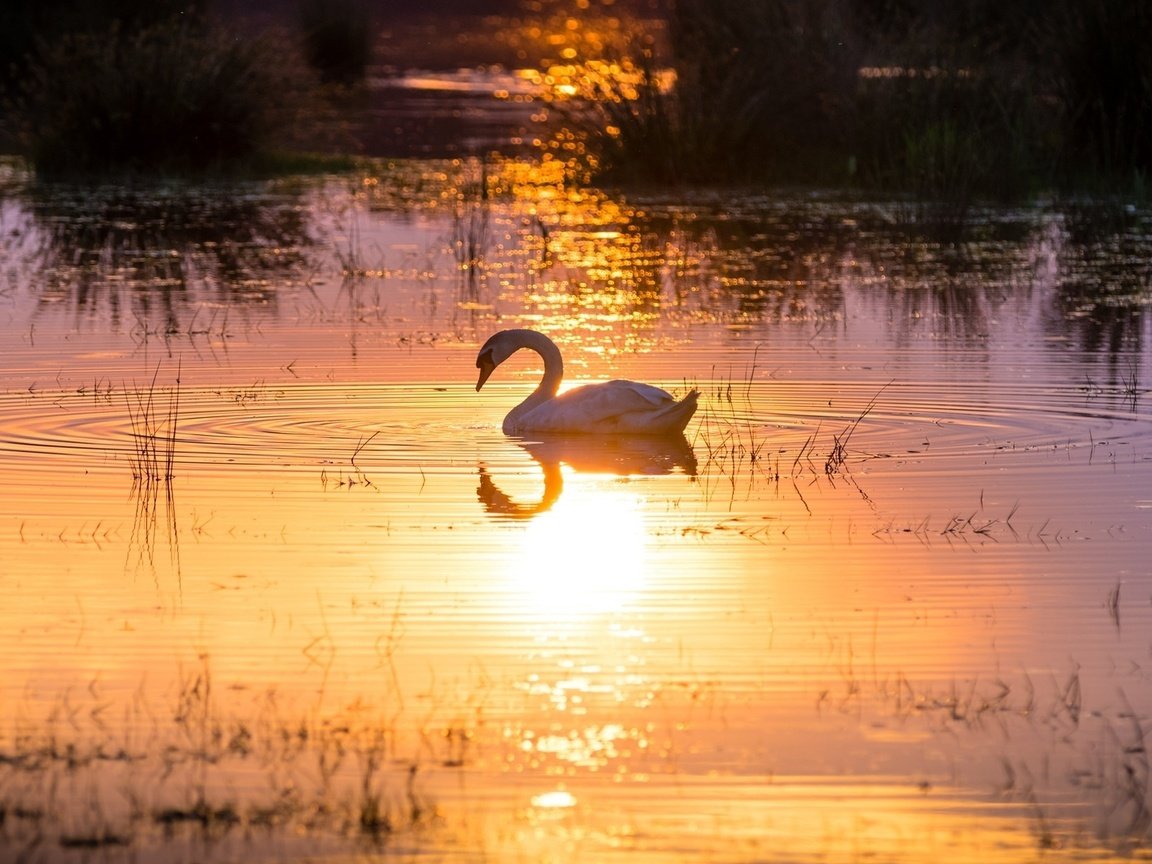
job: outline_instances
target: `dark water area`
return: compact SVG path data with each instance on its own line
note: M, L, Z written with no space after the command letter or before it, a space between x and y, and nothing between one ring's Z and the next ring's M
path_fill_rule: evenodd
M924 850L1005 861L1139 859L1147 854L1148 633L1152 620L1151 212L1136 206L1059 205L979 210L961 237L903 203L826 193L613 195L571 184L559 164L533 159L383 161L346 174L244 183L84 187L38 183L16 162L0 172L0 577L7 600L0 618L0 848L29 860L349 860L380 855L406 860L923 860ZM476 392L476 351L494 330L537 328L560 344L570 383L626 377L701 396L683 442L505 436L500 422L540 377L539 361L521 351Z

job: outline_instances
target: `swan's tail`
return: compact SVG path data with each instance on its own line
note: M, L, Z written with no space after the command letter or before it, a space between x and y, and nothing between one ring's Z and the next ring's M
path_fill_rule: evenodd
M660 413L659 431L671 434L682 433L696 411L699 393L695 388L679 401L674 403Z

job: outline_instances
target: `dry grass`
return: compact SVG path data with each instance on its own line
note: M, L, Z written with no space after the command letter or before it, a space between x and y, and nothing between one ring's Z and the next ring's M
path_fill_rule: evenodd
M87 697L65 693L43 722L20 721L23 711L5 712L6 730L0 733L0 848L22 848L37 860L53 856L53 849L139 852L188 843L241 844L251 841L251 831L282 832L285 839L311 837L377 844L398 833L433 823L438 811L420 790L420 764L396 757L394 716L367 710L363 703L329 711L315 705L295 715L284 712L274 690L247 700L237 698L234 688L217 686L210 657L204 653L192 667L180 671L172 696L158 703L138 691L127 706L114 704L93 680ZM123 723L110 719L123 710Z

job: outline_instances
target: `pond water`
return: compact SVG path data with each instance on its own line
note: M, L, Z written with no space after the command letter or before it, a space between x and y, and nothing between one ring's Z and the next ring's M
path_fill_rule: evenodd
M9 861L319 860L744 861L924 860L926 854L1008 861L1146 856L1151 770L1144 743L1152 710L1152 358L1152 212L1112 205L983 211L960 236L901 204L807 194L626 197L570 187L548 164L403 161L345 176L232 186L81 189L33 184L16 165L4 168L0 220L0 764L0 845ZM541 374L535 355L517 354L476 393L475 352L494 330L525 325L559 342L571 381L627 377L702 396L683 442L519 439L501 434L501 420Z

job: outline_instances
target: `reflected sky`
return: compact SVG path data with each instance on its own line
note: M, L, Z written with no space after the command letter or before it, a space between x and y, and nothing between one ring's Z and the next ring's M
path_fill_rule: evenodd
M198 795L251 828L274 818L318 856L344 854L372 794L389 795L396 821L443 849L562 850L558 860L745 860L769 850L807 861L860 851L907 861L925 847L1034 859L1038 820L1066 847L1096 857L1141 837L1131 778L1141 779L1149 621L1152 441L1145 299L1136 281L1114 291L1120 257L1144 273L1148 214L1136 210L1091 234L1067 211L990 212L972 241L958 247L900 221L894 205L819 197L631 200L564 186L550 166L440 162L381 165L369 173L248 189L234 207L211 196L173 226L147 203L112 220L138 227L64 228L74 203L19 186L4 198L0 302L0 577L3 581L1 767L23 806L60 809L60 777L97 788L112 767L102 818L162 849L164 808L191 808ZM522 357L480 393L474 392L475 350L494 329L533 325L561 342L573 382L620 376L702 393L700 409L681 442L506 438L499 422L540 377L539 363ZM218 250L231 241L258 289L226 289ZM138 486L142 436L159 447L151 486ZM172 258L185 284L137 263ZM28 838L48 824L24 816L6 836ZM129 305L87 301L94 283ZM165 327L177 293L182 325ZM210 224L229 212L249 227Z

